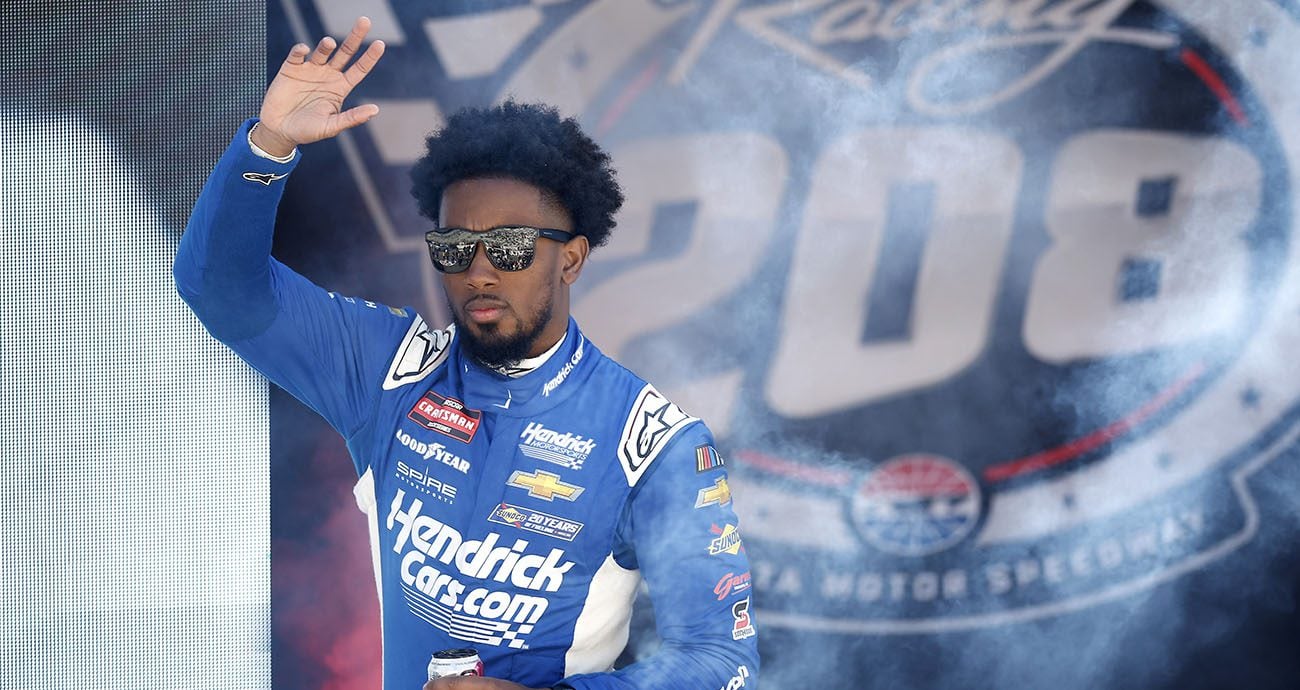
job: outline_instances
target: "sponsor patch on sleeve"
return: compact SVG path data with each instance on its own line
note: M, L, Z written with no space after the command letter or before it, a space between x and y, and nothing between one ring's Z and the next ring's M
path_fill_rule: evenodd
M743 548L741 536L736 526L729 523L720 528L716 525L711 526L710 531L717 536L711 540L708 550L709 555L719 555L724 553L733 555L737 555Z
M695 508L701 508L713 505L728 505L731 501L731 494L725 477L720 477L714 481L713 485L699 490L697 494L697 499L695 504Z
M733 640L740 640L754 636L756 632L751 620L749 612L751 598L747 597L734 603L731 608L734 621L733 625L732 634Z
M732 572L728 572L718 580L713 590L719 602L732 595L748 590L751 585L751 575L749 571L738 574Z
M684 412L648 383L641 390L625 423L618 449L618 456L627 477L629 486L634 486L652 462L675 435L691 423L699 420Z
M739 690L746 686L746 680L750 677L750 673L746 665L738 665L736 675L731 678L726 685L719 690Z
M724 465L724 460L713 446L708 444L704 444L696 447L695 451L696 455L697 471L701 473Z
M387 375L382 384L383 390L390 390L422 380L438 367L447 357L454 332L454 326L450 326L445 330L430 330L421 317L417 315L396 351Z

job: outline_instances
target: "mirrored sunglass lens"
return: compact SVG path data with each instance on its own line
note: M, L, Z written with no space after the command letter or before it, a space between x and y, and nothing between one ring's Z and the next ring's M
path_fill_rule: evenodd
M484 234L483 240L490 261L499 270L510 272L524 270L530 266L534 257L537 234L536 230L529 228L499 228Z
M533 261L538 231L530 227L502 227L483 232L474 232L463 229L452 229L446 232L431 232L426 235L426 240L429 245L431 258L436 268L447 273L457 273L466 270L472 262L477 245L481 242L492 265L498 270L510 272L523 270L529 267Z
M459 272L467 268L472 258L475 247L475 242L457 242L448 237L440 237L429 240L431 258L436 267L446 272Z

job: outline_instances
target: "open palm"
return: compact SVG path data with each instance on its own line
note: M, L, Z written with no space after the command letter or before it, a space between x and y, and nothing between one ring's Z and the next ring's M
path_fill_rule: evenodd
M305 43L293 46L266 92L259 115L261 123L258 132L275 153L286 153L296 146L336 136L339 132L366 122L378 112L377 105L367 104L344 110L343 103L352 90L368 75L384 52L383 41L375 41L350 65L370 28L370 20L362 16L356 22L347 38L337 48L332 37L322 38L313 52Z

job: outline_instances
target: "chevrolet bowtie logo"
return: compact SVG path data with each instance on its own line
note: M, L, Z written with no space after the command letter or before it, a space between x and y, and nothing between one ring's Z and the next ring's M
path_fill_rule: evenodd
M507 483L511 486L527 490L530 496L552 502L556 496L569 501L573 501L583 492L584 488L561 481L559 475L540 470L529 473L516 470L510 477Z
M731 500L731 496L727 482L725 478L718 478L715 482L713 486L699 490L695 507L700 508L711 505L727 505Z

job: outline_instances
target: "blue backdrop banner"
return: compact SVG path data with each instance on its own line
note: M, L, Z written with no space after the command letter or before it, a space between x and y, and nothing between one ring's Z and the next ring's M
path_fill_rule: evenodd
M728 468L751 569L718 587L752 584L767 687L1139 688L1291 687L1300 675L1296 530L1300 517L1300 380L1291 363L1300 341L1300 251L1295 240L1300 130L1300 13L1289 2L1190 0L629 0L425 3L282 0L270 4L269 62L275 65L291 43L344 35L357 14L369 15L388 52L353 100L380 104L381 116L335 141L308 147L281 210L277 255L331 290L416 308L433 324L448 321L406 174L448 112L512 99L546 102L577 118L612 154L628 198L610 243L595 252L575 292L574 313L594 342L713 427ZM285 396L275 397L276 687L373 687L378 676L378 631L363 522L347 494L354 478L340 441ZM654 649L649 612L638 618L627 660ZM336 601L329 614L298 603Z

